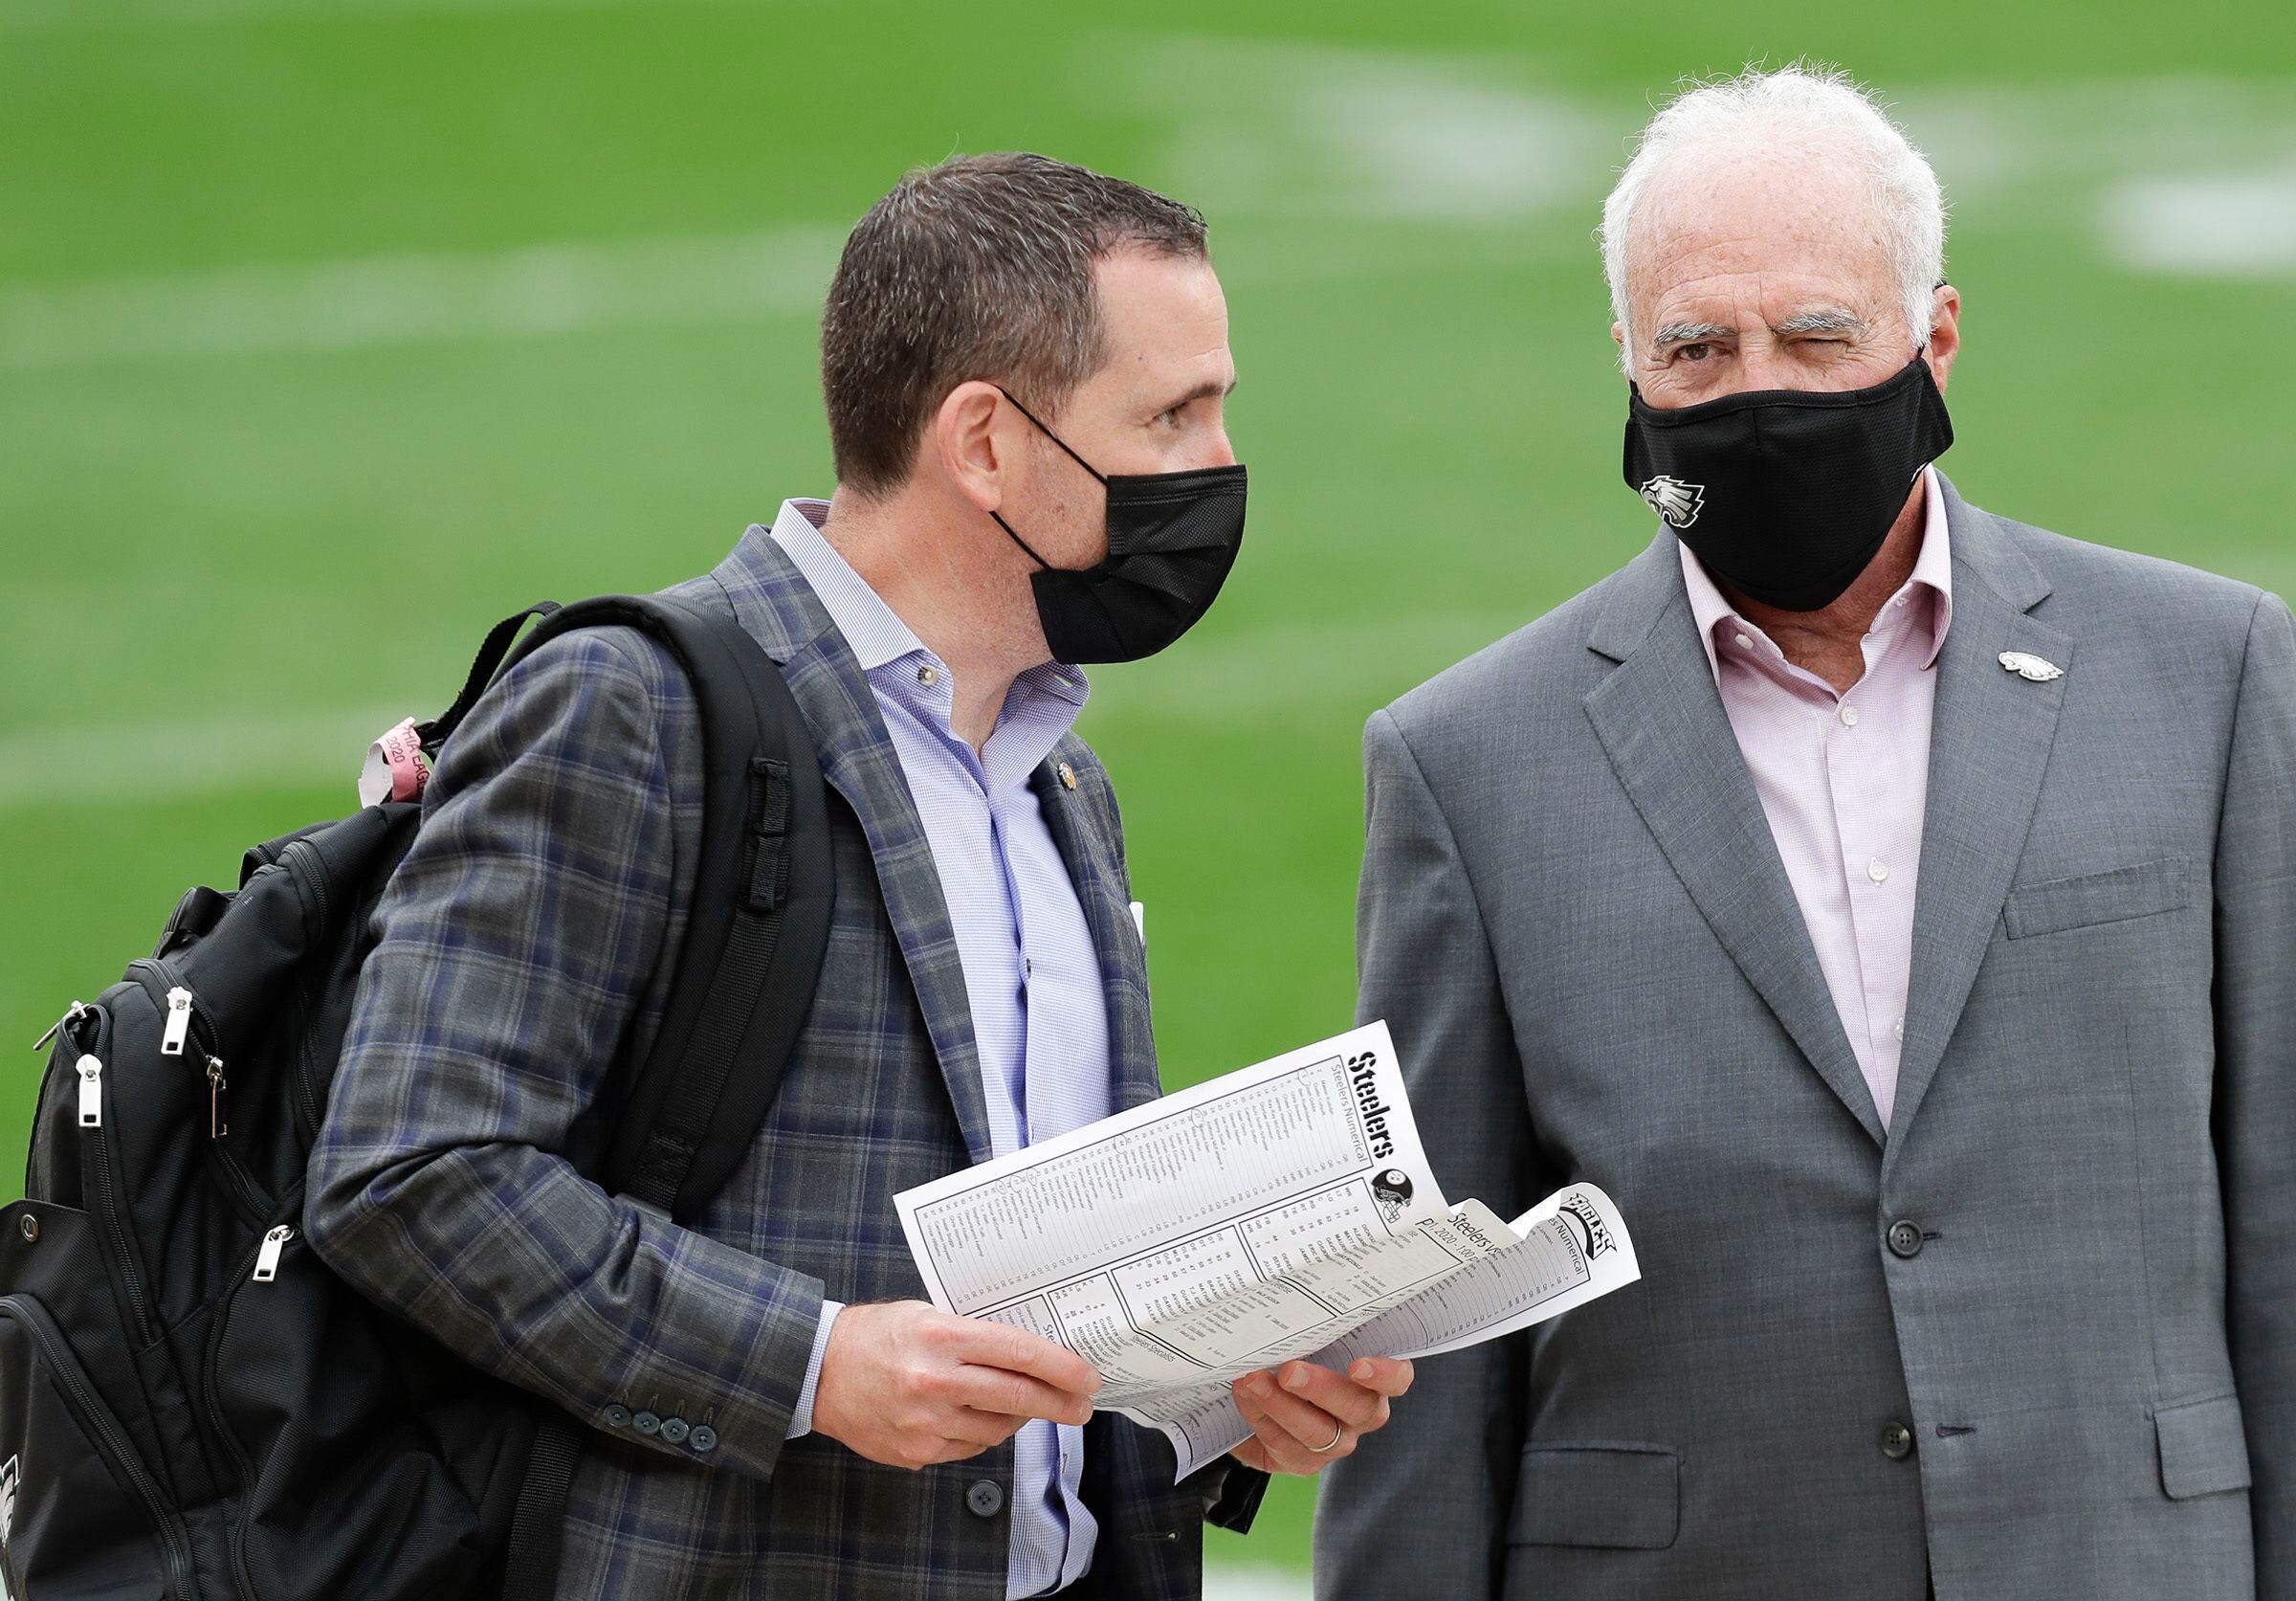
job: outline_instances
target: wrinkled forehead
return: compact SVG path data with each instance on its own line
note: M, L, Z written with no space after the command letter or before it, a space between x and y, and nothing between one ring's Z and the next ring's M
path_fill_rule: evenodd
M1682 301L1714 298L1742 299L1766 284L1839 300L1864 312L1878 312L1894 304L1895 290L1882 211L1863 170L1839 152L1763 150L1705 152L1654 171L1635 209L1626 243L1628 294L1639 319L1680 309Z

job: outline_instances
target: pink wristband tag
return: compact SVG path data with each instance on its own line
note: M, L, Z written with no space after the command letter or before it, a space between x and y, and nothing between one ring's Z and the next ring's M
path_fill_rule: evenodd
M414 801L420 798L430 776L429 761L422 753L414 721L410 717L385 733L369 746L359 780L359 795L363 806L374 806L386 800L400 802Z

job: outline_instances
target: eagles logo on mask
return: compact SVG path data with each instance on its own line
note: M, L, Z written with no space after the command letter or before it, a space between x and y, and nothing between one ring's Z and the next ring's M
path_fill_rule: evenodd
M1651 408L1632 386L1624 441L1623 480L1645 500L1711 573L1757 602L1793 611L1821 611L1844 592L1877 553L1904 504L1913 478L1951 445L1954 436L1942 397L1918 351L1903 369L1877 387L1846 391L1763 390L1744 392L1677 409Z
M1703 506L1703 485L1687 483L1662 473L1640 486L1639 493L1657 514L1671 526L1679 529L1692 525Z

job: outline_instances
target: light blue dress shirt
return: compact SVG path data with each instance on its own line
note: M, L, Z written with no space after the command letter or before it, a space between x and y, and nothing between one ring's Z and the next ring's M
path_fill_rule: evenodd
M953 676L821 534L826 501L785 500L770 534L810 585L870 681L935 858L965 978L994 1152L999 1157L1104 1117L1114 1109L1105 991L1088 923L1028 779L1082 710L1090 686L1076 667L1056 663L1033 669L1015 679L985 746L978 753L952 730ZM1097 1523L1081 1500L1082 1429L1037 1421L1015 1435L1007 1598L1045 1595L1075 1582L1090 1568ZM826 1301L808 1371L791 1423L790 1437L808 1432L820 1366L840 1303Z

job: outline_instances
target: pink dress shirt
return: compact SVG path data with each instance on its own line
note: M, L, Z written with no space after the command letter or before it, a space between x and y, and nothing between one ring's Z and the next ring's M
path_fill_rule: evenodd
M1885 1129L1891 1121L1902 1045L1934 697L1934 666L1952 612L1950 541L1933 468L1925 468L1926 522L1921 550L1911 577L1883 608L1862 642L1866 674L1846 695L1789 661L1769 635L1737 614L1687 546L1679 550L1689 598L1726 712L1750 771L1836 1006Z

